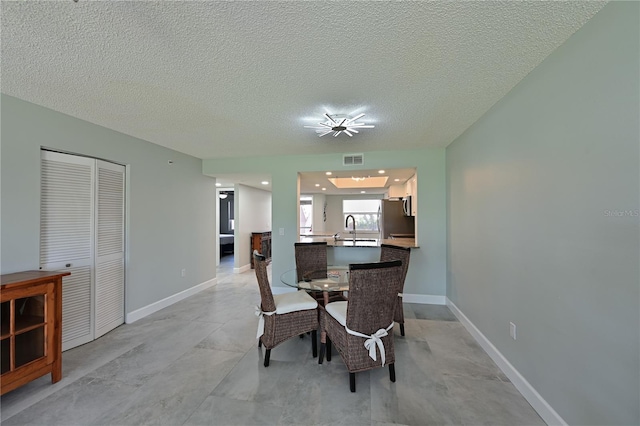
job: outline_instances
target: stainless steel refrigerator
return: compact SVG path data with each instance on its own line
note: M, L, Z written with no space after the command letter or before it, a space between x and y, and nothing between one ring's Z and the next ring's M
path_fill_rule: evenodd
M414 217L410 216L405 216L402 200L382 200L381 207L379 223L380 223L381 238L386 239L390 238L391 234L405 237L414 236L415 232L415 224Z

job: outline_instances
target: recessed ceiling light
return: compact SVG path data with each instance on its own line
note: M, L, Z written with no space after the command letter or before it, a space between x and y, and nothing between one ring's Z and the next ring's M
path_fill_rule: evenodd
M360 191L360 193L364 194L365 193L367 192L365 191Z
M326 188L324 187L321 189L324 191L326 191Z
M399 182L400 180L401 179L397 178L393 180L396 182Z
M215 183L215 186L218 187L222 186L222 184L220 183Z
M267 185L270 183L267 181L262 181L261 184L263 185Z
M321 185L319 184L315 184L316 187L319 187Z
M385 173L385 170L379 170L378 173L381 174Z
M306 128L316 129L315 130L319 137L332 133L335 138L342 133L346 133L349 137L353 137L353 133L359 133L359 129L372 128L375 126L356 121L365 116L364 112L354 117L351 117L347 115L337 114L332 114L324 113L323 116L326 120L318 123L316 126L303 126Z
M327 175L332 175L332 172L328 171L324 173Z

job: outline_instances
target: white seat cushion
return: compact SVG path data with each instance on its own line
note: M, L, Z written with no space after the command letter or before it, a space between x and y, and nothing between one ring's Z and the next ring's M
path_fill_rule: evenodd
M318 305L317 301L304 291L296 291L288 293L276 295L273 296L276 307L276 314L284 314L302 310L316 309Z
M326 312L339 322L342 326L346 326L347 301L338 301L334 302L328 303L325 307Z

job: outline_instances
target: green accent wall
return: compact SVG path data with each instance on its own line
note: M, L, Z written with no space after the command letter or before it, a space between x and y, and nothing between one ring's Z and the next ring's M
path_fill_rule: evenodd
M636 2L610 2L447 149L448 209L448 296L568 424L583 425L640 425L640 293L640 230L638 213L640 206L640 33L639 28L640 4ZM509 337L509 322L517 326L517 341Z
M128 235L125 295L125 309L128 313L215 278L215 251L218 244L215 240L215 180L202 175L201 160L61 113L6 95L1 96L1 268L2 274L39 268L40 193L40 152L42 147L108 160L128 166L128 178L127 221ZM181 277L181 269L186 269L186 277Z
M294 254L294 244L298 236L298 172L311 171L410 168L416 167L418 179L418 192L417 242L421 248L412 251L410 267L405 284L404 293L428 296L439 296L444 299L446 284L446 209L445 176L445 149L425 149L420 150L404 151L386 151L366 152L364 156L365 164L361 167L346 167L342 165L343 153L306 156L249 157L203 160L203 174L214 177L218 174L229 173L270 173L272 181L272 257L273 286L282 286L279 277L286 271L295 267ZM279 228L285 228L285 236L279 235ZM349 250L372 250L353 248Z

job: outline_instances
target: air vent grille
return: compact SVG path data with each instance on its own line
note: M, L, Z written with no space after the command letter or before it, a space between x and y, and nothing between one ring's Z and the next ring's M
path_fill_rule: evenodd
M346 166L359 165L363 165L364 163L364 155L362 154L347 154L343 156L343 165Z

